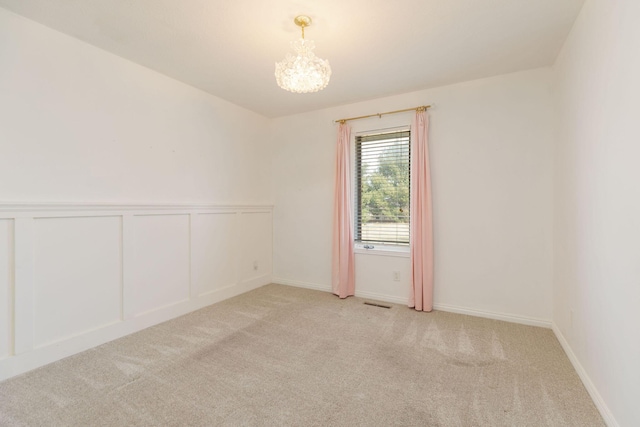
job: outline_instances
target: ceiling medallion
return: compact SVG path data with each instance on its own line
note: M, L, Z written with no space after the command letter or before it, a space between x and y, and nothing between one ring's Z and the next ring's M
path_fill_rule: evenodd
M311 25L311 18L302 14L294 19L294 23L301 28L301 39L291 42L291 47L295 52L295 56L289 53L286 56L284 60L275 64L275 75L277 83L281 88L294 93L305 93L316 92L323 89L328 85L331 74L331 69L328 60L323 60L315 56L313 52L315 45L313 41L305 39L305 28Z

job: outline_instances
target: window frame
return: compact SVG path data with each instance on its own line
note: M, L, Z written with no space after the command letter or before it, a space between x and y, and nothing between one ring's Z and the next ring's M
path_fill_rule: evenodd
M406 131L411 132L411 126L404 120L384 120L392 117L384 117L379 121L383 121L382 126L372 126L371 124L361 123L357 126L353 125L351 136L351 151L352 159L351 163L352 189L352 205L354 234L353 238L354 242L355 253L360 254L369 254L393 256L404 257L408 257L410 250L410 244L376 243L363 242L356 240L356 224L358 212L358 191L356 139L359 136L381 133L399 132ZM409 138L409 147L411 147L411 135ZM411 161L411 154L409 150L409 161ZM365 120L362 122L369 122L369 120ZM410 211L409 213L409 223L410 221Z

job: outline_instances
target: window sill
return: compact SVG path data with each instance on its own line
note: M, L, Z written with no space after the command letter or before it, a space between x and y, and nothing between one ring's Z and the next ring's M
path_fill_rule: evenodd
M365 244L361 243L355 243L354 250L356 254L372 255L377 256L384 256L403 257L408 258L410 255L410 248L407 246L379 245L373 244L370 245L375 247L368 249L364 248Z

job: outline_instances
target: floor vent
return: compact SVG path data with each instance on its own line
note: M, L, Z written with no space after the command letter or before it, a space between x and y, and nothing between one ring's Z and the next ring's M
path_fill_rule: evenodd
M389 309L392 307L390 306L376 303L368 302L364 302L365 305L373 306L382 308Z

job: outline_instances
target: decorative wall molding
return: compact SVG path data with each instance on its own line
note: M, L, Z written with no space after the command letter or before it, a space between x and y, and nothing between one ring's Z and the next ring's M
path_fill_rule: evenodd
M0 318L13 319L0 325L0 359L0 381L112 340L270 283L272 272L272 205L135 204L83 203L26 203L0 202L0 245L10 250L0 252L0 271L12 272L0 276L0 294L9 296L10 301L0 303Z
M602 397L588 375L586 371L583 367L574 353L568 342L557 325L553 321L552 325L552 329L555 335L573 366L592 399L594 403L604 420L607 426L612 427L619 427L618 423Z
M97 202L93 203L79 202L18 202L0 201L0 218L14 218L20 216L40 216L44 214L60 213L64 214L76 212L96 214L102 212L127 212L148 213L170 211L179 212L199 212L203 211L224 212L273 212L273 205L265 204L209 204L187 203L135 203L113 203Z

